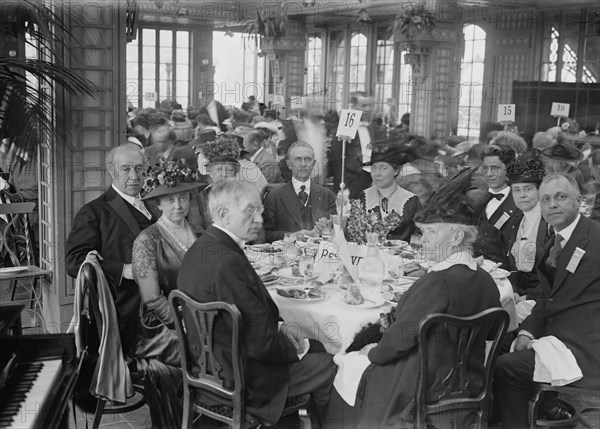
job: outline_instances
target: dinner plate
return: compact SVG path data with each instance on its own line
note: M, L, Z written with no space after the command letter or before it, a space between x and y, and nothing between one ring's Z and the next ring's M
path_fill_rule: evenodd
M314 302L323 300L327 298L327 295L322 295L317 297L301 298L297 298L287 297L280 294L280 289L275 289L277 293L278 298L279 298L290 301L303 303L302 302L308 303L306 302ZM282 291L289 291L289 289L281 289ZM298 289L303 291L300 287Z
M297 276L292 273L292 269L291 267L287 267L279 270L279 275L282 277L290 279L298 280L302 280L305 278L302 276ZM307 277L307 280L311 280L317 278L319 274L313 274L313 275Z
M340 294L339 299L342 304L348 307L358 309L367 309L376 308L382 306L385 302L384 298L380 295L363 296L364 302L359 305L355 305L347 304L344 300Z
M280 279L280 277L279 276L275 276L275 277L268 281L264 281L261 277L261 280L265 286L269 286L274 284L278 282Z
M404 249L408 247L408 242L401 240L387 240L381 247L381 249Z
M394 286L412 285L418 278L407 277L401 276L401 277L395 280L391 278L388 278L384 279L384 283L393 285Z
M0 268L0 275L14 274L26 271L30 268L27 266L21 266L19 267L8 267Z

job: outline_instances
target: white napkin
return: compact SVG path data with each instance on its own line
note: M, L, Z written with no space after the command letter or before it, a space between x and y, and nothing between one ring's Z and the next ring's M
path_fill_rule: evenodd
M535 352L535 364L533 378L533 382L542 382L549 383L553 386L563 386L569 384L582 378L582 373L573 354L565 345L562 341L553 336L547 336L534 341L532 347Z
M340 395L350 406L354 406L358 387L363 373L371 363L366 355L362 355L355 351L346 354L342 352L335 355L333 359L338 367L338 370L333 384L336 390Z

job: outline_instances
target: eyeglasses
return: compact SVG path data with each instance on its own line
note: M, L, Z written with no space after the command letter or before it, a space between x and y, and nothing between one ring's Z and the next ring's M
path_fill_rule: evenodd
M483 165L482 167L482 171L485 173L489 172L488 171L493 173L496 174L500 173L504 168L505 167L499 166L495 166Z

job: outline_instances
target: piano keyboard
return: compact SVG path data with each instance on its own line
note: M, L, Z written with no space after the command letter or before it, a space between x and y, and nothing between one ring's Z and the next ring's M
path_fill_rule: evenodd
M37 417L46 399L47 394L61 368L62 359L55 359L24 363L19 363L15 369L5 389L0 395L0 428L30 428L34 426Z

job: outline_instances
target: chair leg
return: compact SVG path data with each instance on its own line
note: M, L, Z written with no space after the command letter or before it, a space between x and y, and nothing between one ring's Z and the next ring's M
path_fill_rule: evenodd
M98 429L100 422L102 418L103 411L106 403L106 399L99 399L98 401L93 423L92 429Z
M13 279L12 281L11 279L11 301L14 301L15 299L17 284L17 279Z
M190 394L189 390L184 392L184 401L183 408L182 425L182 429L192 428L193 424L194 412L193 412L190 398Z

